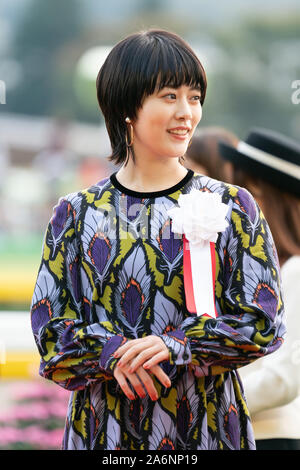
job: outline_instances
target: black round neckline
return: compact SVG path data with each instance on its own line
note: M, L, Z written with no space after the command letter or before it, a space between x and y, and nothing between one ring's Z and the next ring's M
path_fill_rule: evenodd
M110 176L110 180L113 186L118 189L122 193L131 196L139 198L150 198L163 196L171 194L177 191L189 181L194 175L194 171L188 168L187 174L175 185L166 189L157 191L149 192L141 192L132 190L124 186L117 180L116 175L117 171Z

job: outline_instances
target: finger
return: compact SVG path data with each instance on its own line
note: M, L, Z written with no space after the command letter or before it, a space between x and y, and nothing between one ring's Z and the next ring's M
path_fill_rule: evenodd
M150 369L150 372L154 374L162 384L166 387L170 387L171 385L171 381L167 374L166 374L160 366L156 365Z
M130 382L135 391L141 399L146 397L146 393L142 383L137 375L138 374L130 374L126 369L125 373L126 377ZM150 376L149 376L152 382L153 382Z
M149 348L142 344L138 344L136 345L135 345L126 352L120 358L118 362L118 366L121 367L128 363L129 361L137 356L139 356L139 354L148 350ZM152 356L148 356L147 358L151 357ZM156 345L155 348L157 347Z
M162 351L160 352L159 352L155 355L149 360L143 364L144 369L146 369L146 370L160 363L161 362L169 359L169 355L167 351Z
M122 356L132 348L140 344L139 338L135 340L131 340L116 350L113 355L115 357L120 357Z
M150 348L148 348L140 352L131 362L130 369L129 367L129 372L133 373L134 372L149 359L153 357L159 352L161 352L161 349L159 345L157 345ZM122 361L123 363L123 359L122 357Z
M135 340L129 340L122 346L117 349L113 354L114 357L119 357L125 352L129 349L135 344Z
M114 375L122 390L127 397L128 399L133 400L136 398L134 394L130 388L127 382L126 377L121 370L115 370Z
M134 346L138 345L141 343L143 344L147 341L149 337L145 337L143 338L139 338L132 340L130 340L126 343L120 347L114 352L113 356L116 357L120 357L131 348Z
M149 373L145 371L141 366L137 371L136 374L140 379L148 393L152 401L156 401L158 398L158 394L153 381Z

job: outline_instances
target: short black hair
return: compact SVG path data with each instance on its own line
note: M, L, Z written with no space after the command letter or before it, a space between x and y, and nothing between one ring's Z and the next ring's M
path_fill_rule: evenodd
M199 59L188 43L175 33L159 29L150 29L131 34L115 45L108 55L97 76L96 85L98 102L104 117L112 148L112 153L108 159L118 164L123 163L127 156L126 136L127 128L125 118L136 119L138 109L142 107L143 101L146 97L167 86L177 88L183 85L199 89L201 95L200 102L202 106L205 98L207 84L205 71ZM134 160L133 148L129 147L131 152Z

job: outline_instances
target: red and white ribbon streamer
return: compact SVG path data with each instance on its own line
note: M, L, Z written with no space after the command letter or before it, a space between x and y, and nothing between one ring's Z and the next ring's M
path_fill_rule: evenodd
M215 303L215 273L216 269L215 252L215 243L208 241L202 245L189 243L183 233L183 260L184 282L187 309L191 313L197 314L197 316L205 315L216 318L217 314Z

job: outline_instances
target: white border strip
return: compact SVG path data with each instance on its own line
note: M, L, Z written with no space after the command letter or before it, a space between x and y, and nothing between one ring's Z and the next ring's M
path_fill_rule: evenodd
M300 180L300 166L291 162L287 162L283 160L268 153L251 146L244 142L240 141L237 146L237 150L242 153L251 158L264 164L291 176L296 179Z

